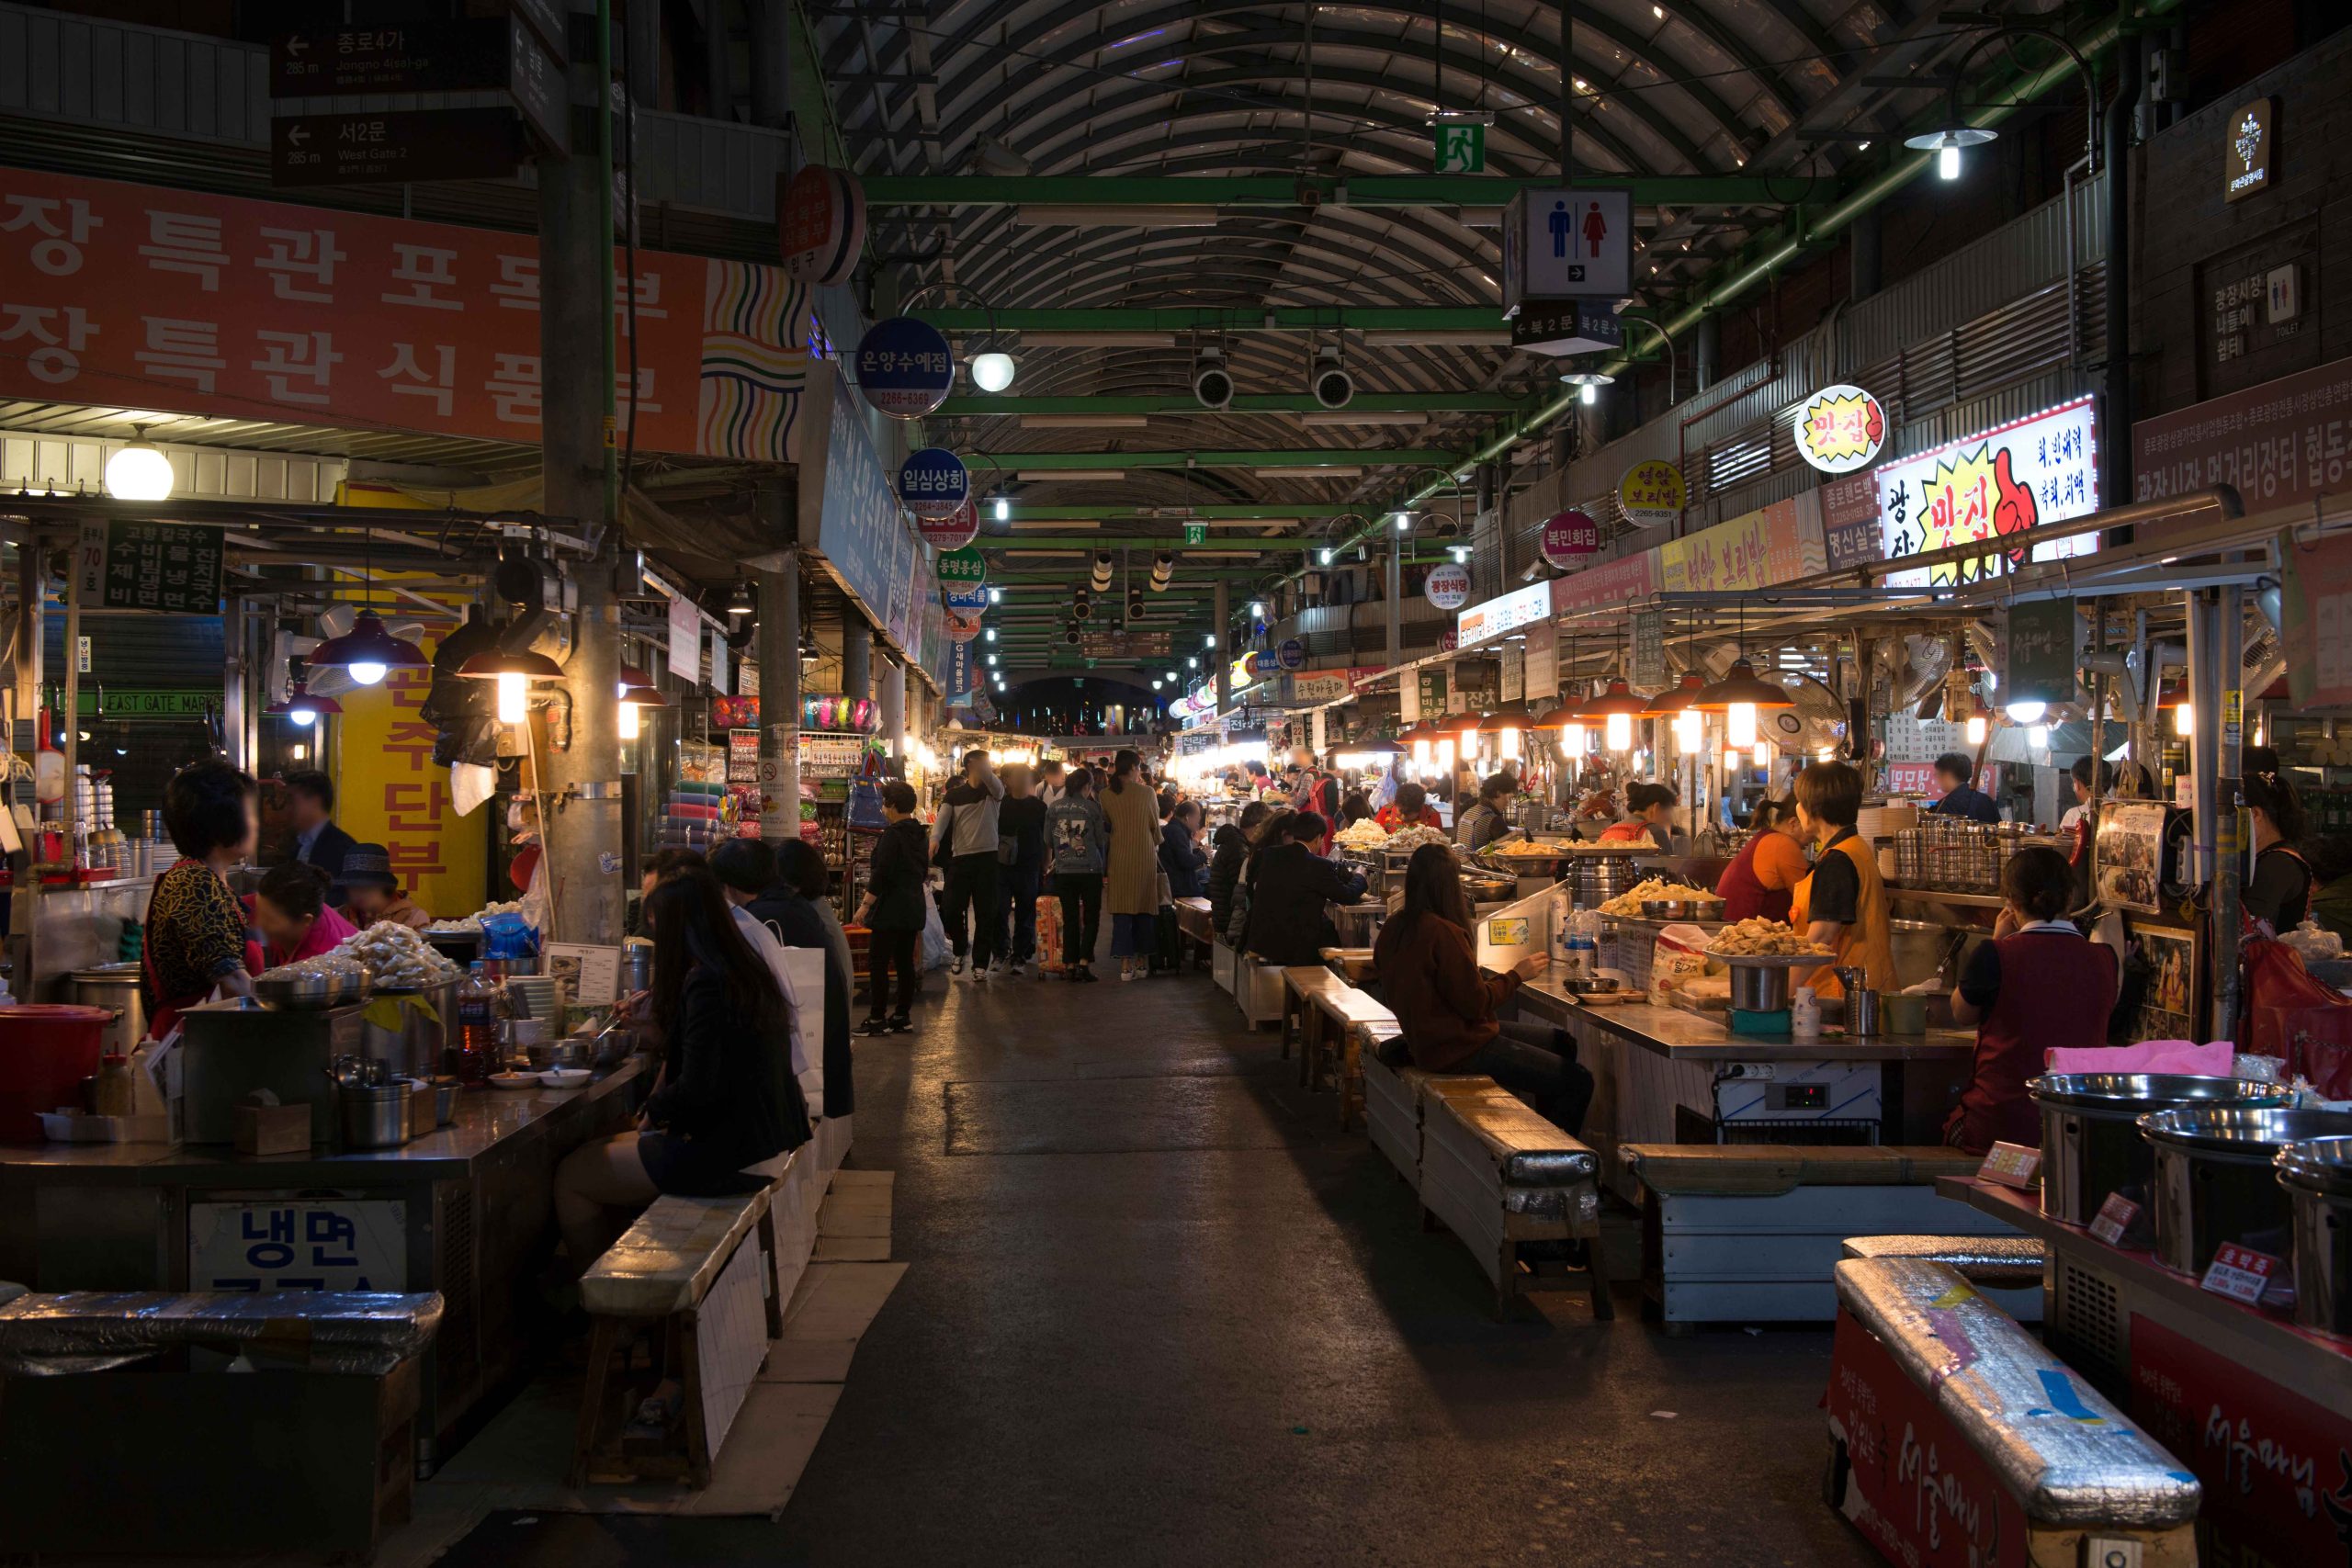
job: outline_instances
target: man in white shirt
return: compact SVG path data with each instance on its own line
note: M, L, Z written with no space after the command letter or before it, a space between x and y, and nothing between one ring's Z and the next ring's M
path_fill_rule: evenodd
M1046 761L1037 764L1035 770L1035 793L1049 810L1064 797L1066 788L1064 764L1058 761Z

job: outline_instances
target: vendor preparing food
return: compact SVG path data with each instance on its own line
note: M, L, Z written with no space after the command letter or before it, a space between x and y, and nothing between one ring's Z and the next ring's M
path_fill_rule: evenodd
M252 915L264 939L264 957L269 967L288 964L326 953L356 933L357 928L325 903L330 880L323 868L298 860L275 866L264 875L251 904Z
M246 969L245 913L225 877L250 856L257 838L256 781L227 762L216 760L195 763L175 775L165 788L163 813L167 831L183 858L158 877L148 908L142 964L151 1035L162 1040L176 1026L179 1011L208 999L216 989L228 996L251 996L251 976Z
M1800 822L1819 849L1814 871L1795 886L1790 922L1811 941L1833 950L1837 960L1812 972L1807 983L1823 998L1841 998L1845 991L1835 972L1836 967L1861 967L1867 987L1874 990L1895 988L1889 901L1871 847L1855 830L1862 793L1861 774L1850 765L1833 761L1810 764L1797 776L1794 794Z
M1510 830L1508 805L1517 787L1511 775L1499 772L1486 778L1479 785L1476 802L1459 815L1454 830L1454 842L1476 852Z
M2075 881L2065 856L2046 847L2028 847L2009 856L2002 874L2003 908L1990 939L1973 953L1951 1000L1954 1021L1979 1029L1970 1079L1943 1129L1946 1145L1980 1156L1997 1141L2039 1147L2041 1134L2040 1112L2025 1086L2041 1072L2050 1048L2103 1045L2119 980L2114 950L2086 939L2063 916L2072 902Z
M1428 804L1425 787L1418 783L1407 782L1398 785L1394 802L1380 808L1374 818L1378 826L1392 832L1401 828L1418 826L1438 829L1443 827L1440 814Z
M361 930L380 922L390 922L421 931L434 924L430 914L405 897L391 868L388 850L380 843L356 843L345 854L339 883L344 897L344 911L354 926Z

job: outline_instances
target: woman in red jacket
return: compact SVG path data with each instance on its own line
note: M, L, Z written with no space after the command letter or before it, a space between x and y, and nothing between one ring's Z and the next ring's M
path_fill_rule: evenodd
M1720 877L1714 892L1725 900L1723 919L1734 922L1756 917L1787 921L1792 908L1793 889L1813 870L1803 847L1807 836L1798 818L1793 799L1777 800L1759 800L1750 819L1750 836Z
M2024 1086L2042 1072L2049 1049L2103 1045L2117 990L2118 964L2112 949L2086 939L2063 917L2072 903L2074 884L2066 857L2052 848L2036 847L2017 851L2003 867L2004 905L1992 937L1973 953L1951 1002L1954 1021L1979 1029L1971 1077L1944 1128L1945 1143L1965 1153L1981 1156L1996 1141L2040 1147L2041 1114Z
M1424 844L1408 861L1401 909L1384 923L1375 943L1374 964L1383 996L1396 1018L1413 1065L1432 1073L1487 1076L1571 1134L1578 1130L1595 1089L1592 1075L1571 1058L1572 1045L1565 1031L1497 1020L1497 1008L1549 964L1544 954L1532 954L1506 974L1493 975L1477 966L1470 915L1453 851L1443 844Z

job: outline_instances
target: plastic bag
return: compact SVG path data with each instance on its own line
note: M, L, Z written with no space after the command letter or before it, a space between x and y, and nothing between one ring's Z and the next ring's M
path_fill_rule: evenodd
M2240 1048L2247 1054L2284 1058L2290 1075L2301 1076L2329 1100L2352 1099L2352 1000L2310 976L2295 950L2276 939L2254 938L2247 942L2243 953L2245 982L2245 1025Z
M537 957L540 951L540 932L522 915L512 911L485 916L481 921L483 937L482 956L486 959L522 959Z
M1702 952L1711 940L1704 929L1687 923L1671 923L1659 930L1652 956L1650 990L1654 1004L1667 1005L1667 996L1679 980L1704 976L1709 962Z
M921 944L921 969L925 971L946 966L952 956L952 952L935 900L929 888L924 889L925 918Z

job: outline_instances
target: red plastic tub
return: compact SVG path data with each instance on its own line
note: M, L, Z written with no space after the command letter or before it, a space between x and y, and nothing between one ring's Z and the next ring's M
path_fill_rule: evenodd
M45 1137L37 1115L81 1104L81 1082L99 1071L103 1030L113 1015L108 1010L81 1005L29 1004L0 1009L0 1142L41 1142Z

